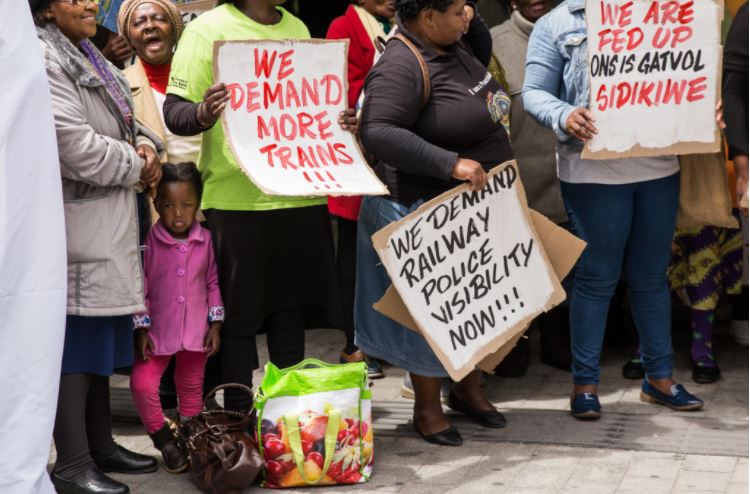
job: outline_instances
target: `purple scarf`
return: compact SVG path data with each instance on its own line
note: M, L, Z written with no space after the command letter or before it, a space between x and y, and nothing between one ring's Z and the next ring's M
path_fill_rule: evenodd
M125 122L129 132L127 133L132 134L132 127L133 119L132 110L119 84L115 79L107 66L106 62L92 45L88 42L84 41L80 45L92 66L104 84L106 90L117 106Z

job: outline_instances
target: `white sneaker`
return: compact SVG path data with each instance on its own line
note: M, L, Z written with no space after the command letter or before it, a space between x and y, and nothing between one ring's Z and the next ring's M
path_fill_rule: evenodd
M730 330L732 335L736 343L739 345L747 347L749 344L749 325L748 320L731 320Z

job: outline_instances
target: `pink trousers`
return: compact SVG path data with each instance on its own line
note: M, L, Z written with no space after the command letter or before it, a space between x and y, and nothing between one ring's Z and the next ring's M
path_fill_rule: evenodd
M167 367L172 355L164 356L149 356L149 360L145 361L137 359L133 364L130 381L130 385L135 404L141 419L146 428L148 433L155 433L165 425L165 419L158 394L161 378ZM201 352L180 351L174 355L175 359L175 368L174 377L178 400L178 412L185 417L191 417L199 413L203 407L202 392L205 366L208 354Z

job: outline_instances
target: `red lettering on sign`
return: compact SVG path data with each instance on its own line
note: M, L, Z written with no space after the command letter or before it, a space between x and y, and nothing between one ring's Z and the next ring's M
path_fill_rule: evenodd
M329 166L329 163L333 165L338 165L339 163L336 157L336 154L332 144L329 141L324 148L322 145L317 144L315 146L318 157L323 166Z
M268 165L272 167L274 167L274 165L272 153L273 151L277 146L276 144L270 144L268 145L263 147L258 150L263 154L266 154L267 158Z
M289 147L281 147L275 154L279 159L281 163L281 167L284 169L290 168L294 170L298 168L290 160L292 153Z
M293 117L289 114L285 114L280 115L279 122L280 132L281 136L290 141L292 141L297 138L298 128L297 123Z
M631 29L626 32L622 29L617 29L613 30L608 28L598 32L599 40L598 48L601 52L606 45L611 44L612 52L619 53L625 49L632 50L641 44L644 38L643 30L637 27Z
M652 42L652 46L660 49L664 47L669 43L670 47L674 48L679 44L684 42L691 38L693 33L692 27L688 26L680 26L673 28L659 27L654 34Z
M693 21L693 16L694 12L693 7L694 3L693 0L689 0L681 3L677 1L673 0L666 2L660 2L655 0L651 2L643 21L645 23L659 24L664 25L668 23L675 24L687 24Z
M281 90L281 85L277 83L273 88L268 82L264 82L263 87L263 96L264 108L268 109L270 104L276 103L278 101L279 108L282 110L285 108L284 101Z
M331 121L328 117L328 111L322 111L313 116L318 126L318 132L321 139L324 140L331 138L334 134L328 130L331 126Z
M702 100L706 97L707 83L707 76L701 76L689 80L685 79L677 80L670 79L653 82L649 81L621 82L610 86L600 85L596 91L595 101L598 109L602 111L613 108L620 108L627 105L633 106L640 105L650 107L664 104L681 105Z
M302 98L306 105L312 104L317 106L319 103L319 92L318 87L317 80L313 79L312 85L306 77L302 77L301 88Z
M226 88L229 93L230 97L230 107L232 110L236 110L243 104L244 98L244 92L241 88L241 85L237 83L229 83L231 84L226 84Z
M346 149L346 145L342 143L333 143L333 147L336 152L338 156L338 160L339 160L341 164L353 164L354 162L353 158L348 154L344 150Z
M688 84L688 93L686 98L688 102L693 102L701 100L705 98L705 91L708 87L706 83L707 77L703 76L690 80Z
M259 55L259 49L255 47L254 52L255 78L258 78L263 74L265 78L269 78L275 63L276 53L274 50L270 55L270 60L268 50L263 50L261 58Z
M246 84L247 98L247 104L246 108L249 113L260 109L260 104L255 100L260 96L260 92L257 90L258 84L257 80Z
M294 106L298 109L301 105L300 100L297 89L295 84L293 80L288 80L286 86L286 101L287 99L286 105L291 108L292 104L291 101L294 101Z
M271 117L267 125L266 120L265 120L260 114L257 121L258 123L258 131L257 136L259 140L261 140L267 137L272 137L275 141L279 142L279 133L278 128L275 117Z
M299 130L299 134L300 138L307 137L314 139L317 137L315 133L311 132L309 129L314 123L314 118L308 113L302 112L298 114Z
M680 104L682 100L685 89L687 85L687 81L683 80L676 82L668 78L665 92L664 99L664 103L669 103L671 98L675 104Z
M297 155L298 159L299 167L304 168L302 167L314 168L318 168L321 166L315 161L315 157L313 153L307 154L302 147L297 147Z
M259 115L257 120L258 128L257 135L258 139L271 138L278 142L282 139L293 140L298 137L305 138L326 140L334 136L330 129L332 124L327 111L323 111L313 115L307 112L289 113L284 113L279 116L270 116L266 117Z
M289 76L294 73L294 68L292 67L292 63L291 58L294 53L294 49L290 49L280 54L280 58L281 62L279 68L278 74L277 76L279 81Z
M614 5L601 1L600 5L601 21L603 25L616 25L620 27L624 27L628 25L632 22L632 8L633 4L632 0L621 5Z
M337 76L333 74L327 74L322 78L321 83L325 88L325 105L337 105L342 101L343 95L343 85L341 79Z

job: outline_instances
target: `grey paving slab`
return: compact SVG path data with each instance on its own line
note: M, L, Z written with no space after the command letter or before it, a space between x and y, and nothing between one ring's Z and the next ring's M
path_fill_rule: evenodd
M639 402L639 382L622 379L619 366L628 358L628 350L607 350L602 359L602 398L605 412L601 421L590 423L574 421L569 414L570 374L542 365L534 354L527 375L518 379L488 378L484 391L508 418L508 427L500 430L485 430L456 415L452 419L466 440L461 448L443 448L420 441L410 425L412 402L400 397L403 370L385 366L386 379L373 381L376 471L371 483L353 486L267 491L255 486L245 494L268 492L276 494L334 494L354 491L403 494L490 493L576 494L717 492L748 493L748 349L734 346L727 336L720 333L715 344L724 379L715 384L701 386L691 383L687 341L676 336L676 377L686 383L689 389L706 400L706 410L695 414L679 413ZM158 456L136 420L127 390L127 377L113 378L114 429L116 440L130 449ZM171 475L161 470L153 474L137 476L115 476L130 485L135 494L187 494L197 492L186 475ZM344 340L338 331L314 331L307 334L308 355L335 362ZM262 362L266 359L262 337L259 342ZM261 371L256 372L255 383L260 382Z

